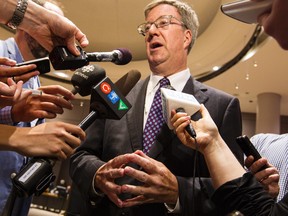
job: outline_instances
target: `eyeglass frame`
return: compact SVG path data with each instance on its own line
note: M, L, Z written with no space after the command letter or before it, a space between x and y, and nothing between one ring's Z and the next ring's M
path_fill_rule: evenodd
M137 28L138 33L144 36L146 36L147 32L149 31L153 24L154 24L157 29L160 28L164 28L162 27L168 26L172 24L180 25L185 28L188 29L188 28L185 23L174 16L172 15L163 15L159 17L153 22L147 22L140 24ZM164 24L160 24L162 23L157 24L156 22L165 17L165 18L169 18L169 22L168 22ZM172 18L173 18L180 22L181 23L172 23ZM144 28L144 27L148 24L150 24L149 28L146 30L142 30L147 28Z

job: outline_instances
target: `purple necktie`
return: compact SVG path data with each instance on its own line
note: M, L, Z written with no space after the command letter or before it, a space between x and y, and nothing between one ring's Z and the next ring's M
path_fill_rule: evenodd
M156 137L160 130L164 122L163 114L162 111L162 107L160 89L162 87L170 84L169 80L165 77L159 81L160 85L159 89L156 92L150 109L146 124L144 129L143 136L143 151L146 155L147 154L152 146L153 142L155 141Z

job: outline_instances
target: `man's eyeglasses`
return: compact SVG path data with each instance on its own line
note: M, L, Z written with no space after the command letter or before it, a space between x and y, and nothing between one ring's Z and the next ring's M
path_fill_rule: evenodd
M153 24L157 27L155 28L162 28L171 24L173 24L180 25L186 28L188 27L181 21L172 15L163 15L158 18L153 22L147 22L139 25L137 29L139 34L142 34L144 37L149 30ZM172 18L180 22L181 23L172 22Z

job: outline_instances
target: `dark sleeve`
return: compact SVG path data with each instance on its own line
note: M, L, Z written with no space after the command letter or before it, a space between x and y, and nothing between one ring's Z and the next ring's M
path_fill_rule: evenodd
M229 102L225 111L221 125L218 126L218 129L221 136L240 163L242 165L244 165L244 157L243 152L236 142L236 137L242 135L242 119L239 101L237 98L232 98Z
M70 160L70 165L69 172L70 176L75 184L79 189L84 199L88 201L99 197L90 197L95 194L92 193L92 182L95 174L99 167L105 163L99 158L102 154L102 144L105 124L105 120L96 120L86 131L87 135L86 139L71 157Z
M271 214L274 207L275 203L273 198L265 191L260 183L255 179L253 175L249 172L244 174L243 177L230 181L224 184L216 190L212 197L212 199L217 206L218 207L219 215L226 215L236 210L239 211L246 216L267 216ZM286 214L276 214L279 215L288 215L286 210Z
M216 124L221 135L235 156L242 165L244 164L244 157L242 151L236 142L236 137L242 135L242 122L240 106L238 99L233 97L220 94L216 94L217 99L213 100L215 102L207 102L207 105L213 116ZM181 208L181 215L194 215L193 211L196 209L195 215L207 216L212 215L218 215L214 213L217 211L217 210L211 198L213 192L213 188L211 178L206 178L202 176L200 180L197 176L195 180L194 191L192 190L193 186L193 179L189 178L181 177L177 176L179 191L179 196ZM193 207L194 204L196 208Z
M195 184L193 184L193 178L186 178L177 176L178 185L179 189L179 197L181 209L181 215L186 216L196 215L207 216L214 216L216 215L216 211L215 206L211 199L210 198L214 190L212 186L211 178L201 178L201 181L197 176L195 179Z

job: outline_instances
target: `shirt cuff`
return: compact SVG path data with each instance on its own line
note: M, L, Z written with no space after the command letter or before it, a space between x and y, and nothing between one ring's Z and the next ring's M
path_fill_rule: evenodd
M0 123L3 124L9 125L13 125L14 123L12 119L11 112L12 107L11 106L7 106L3 108L0 111Z
M167 209L169 213L180 213L181 208L179 198L179 196L175 205L173 205L164 203L166 208L167 208Z
M92 191L93 195L99 196L100 197L104 197L104 193L103 193L95 188L94 184L96 176L96 174L95 172L92 182Z

